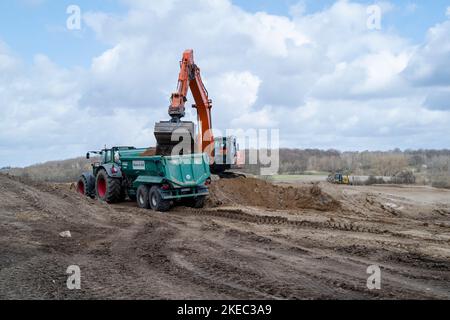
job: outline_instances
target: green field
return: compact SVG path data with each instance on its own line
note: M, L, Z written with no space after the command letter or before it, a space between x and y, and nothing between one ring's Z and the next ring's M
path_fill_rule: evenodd
M324 172L318 172L314 174L292 175L276 175L268 177L267 179L274 182L299 182L320 181L326 181L328 174Z

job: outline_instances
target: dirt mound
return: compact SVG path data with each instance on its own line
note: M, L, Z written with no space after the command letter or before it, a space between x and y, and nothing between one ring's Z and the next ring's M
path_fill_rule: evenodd
M157 152L156 153L156 148L151 148L153 147L149 148L143 153L140 155L144 157L155 156Z
M242 177L235 179L222 179L213 183L210 189L210 198L209 202L210 206L229 205L242 205L264 207L272 209L314 209L324 211L333 211L340 208L340 203L328 194L323 192L318 184L292 187L287 187L275 185L260 179Z

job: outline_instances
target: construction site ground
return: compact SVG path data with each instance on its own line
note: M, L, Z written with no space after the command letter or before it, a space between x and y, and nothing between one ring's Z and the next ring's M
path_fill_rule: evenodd
M378 186L364 187L303 183L275 185L253 178L224 179L213 182L207 207L200 210L178 206L168 213L158 213L138 208L134 202L112 205L81 197L69 185L39 184L0 174L0 299L446 299L450 298L450 191L417 186ZM81 290L69 290L66 285L67 278L66 269L72 265L79 265L81 272ZM367 286L367 268L372 265L381 267L381 289L369 290ZM72 237L60 237L62 231L70 231Z

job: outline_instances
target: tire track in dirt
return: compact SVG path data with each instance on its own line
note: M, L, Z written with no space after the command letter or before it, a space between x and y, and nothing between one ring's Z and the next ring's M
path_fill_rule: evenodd
M112 206L82 198L73 192L60 186L26 184L0 175L0 195L6 198L6 206L0 205L0 297L8 298L51 299L189 299L321 299L442 298L449 287L449 278L446 274L448 263L433 256L431 252L423 250L424 244L448 248L450 243L433 236L432 231L438 235L446 229L438 226L431 226L429 240L414 233L400 233L405 230L421 230L424 221L414 219L413 215L394 215L384 211L375 202L373 215L368 211L372 206L363 195L347 198L355 204L354 212L343 206L338 210L326 211L301 207L288 210L268 210L264 208L244 206L233 203L234 208L220 207L197 210L180 207L166 215L139 209L132 202ZM68 292L65 288L65 270L69 264L79 264L82 269L83 285L80 292ZM367 278L366 267L375 262L383 267L383 291L369 292L365 285ZM329 193L311 189L310 185L305 189L314 206L321 203L320 195ZM63 230L72 230L72 239L62 239L57 235ZM292 189L284 194L297 194Z
M230 219L238 221L254 223L259 224L276 225L305 228L324 229L328 229L344 231L350 231L366 233L380 234L389 233L389 231L384 229L383 230L375 228L361 226L350 222L329 221L323 222L303 220L295 220L280 216L258 215L254 215L247 213L241 209L230 209L225 209L192 210L185 210L186 214L193 215L207 216Z
M243 209L237 208L220 208L201 210L197 210L188 208L183 214L188 215L194 215L205 216L228 219L238 221L251 223L298 228L309 228L319 230L330 230L346 232L364 233L378 235L389 235L396 238L411 239L417 240L417 236L386 228L378 228L374 226L368 226L368 220L361 220L361 224L350 221L340 221L335 218L332 218L325 221L317 221L290 219L286 217L273 215L255 214L250 213ZM419 238L423 241L436 244L449 244L450 240L436 238L431 239ZM372 224L381 225L379 221L373 220ZM389 225L384 226L389 228Z

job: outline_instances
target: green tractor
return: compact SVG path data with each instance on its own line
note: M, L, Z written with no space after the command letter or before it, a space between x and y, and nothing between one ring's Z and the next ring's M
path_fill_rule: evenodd
M211 182L209 160L206 154L194 154L174 156L143 156L148 149L139 149L132 147L116 147L87 153L86 158L90 159L90 154L96 154L100 156L99 161L92 164L92 172L83 173L77 182L77 190L80 194L109 203L117 203L125 201L127 197L132 200L136 200L139 207L163 212L168 211L175 203L180 203L197 208L202 208L209 193L208 186Z

